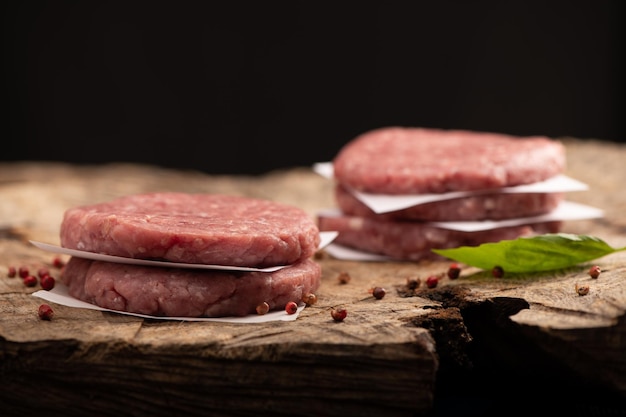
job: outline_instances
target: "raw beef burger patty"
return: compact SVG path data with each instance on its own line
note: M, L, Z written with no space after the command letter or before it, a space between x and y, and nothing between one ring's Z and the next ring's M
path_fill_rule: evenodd
M342 212L346 214L367 217L372 217L383 220L453 221L496 220L533 216L547 213L555 209L564 197L562 193L496 193L482 194L422 204L397 211L382 213L376 213L347 190L340 184L336 184L335 189L335 199Z
M326 215L320 214L318 218L319 229L323 231L339 231L338 235L333 242L348 247L372 253L385 255L397 260L416 261L427 259L442 259L431 250L464 246L476 246L483 243L494 242L542 233L556 233L560 228L560 222L550 222L501 228L474 232L464 232L435 227L426 223L407 221L382 221L370 218L341 215Z
M70 294L74 297L101 307L115 310L157 316L180 317L217 317L256 314L256 306L266 301L272 310L281 309L290 301L299 302L304 294L315 291L319 287L321 276L321 267L310 258L274 272L251 272L151 267L89 260L83 258L71 257L61 275L61 281L68 286Z
M165 260L174 262L256 267L260 267L291 264L308 258L314 254L320 242L319 231L313 218L300 208L265 200L226 195L171 193L153 193L127 196L108 202L68 209L65 213L60 230L60 239L62 247L85 251L132 258Z
M343 147L333 160L334 176L339 183L362 191L387 194L441 193L451 191L490 189L538 182L562 173L565 167L565 150L561 143L543 136L517 137L500 134L455 130L445 130L421 128L388 127L367 132L354 139Z

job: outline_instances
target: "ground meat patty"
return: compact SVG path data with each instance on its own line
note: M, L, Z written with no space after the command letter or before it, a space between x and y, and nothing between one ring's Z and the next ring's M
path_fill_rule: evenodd
M561 222L550 222L473 232L464 232L435 227L426 223L416 222L384 221L368 218L342 215L336 216L318 215L318 224L321 231L335 231L339 232L333 243L375 254L382 254L398 260L415 261L430 259L441 259L431 249L455 248L461 246L475 246L485 243L544 233L555 233L559 231Z
M345 145L333 160L334 177L340 183L365 192L390 194L441 193L451 191L487 189L538 182L562 173L565 167L565 149L560 142L544 137L516 137L493 133L419 128L387 127L364 133Z
M157 316L180 317L209 317L242 316L256 313L256 306L264 302L269 304L271 310L283 309L288 301L299 302L304 294L315 291L319 287L321 276L321 267L310 258L291 266L269 273L177 268L164 268L105 262L72 257L64 268L60 277L62 282L68 286L70 294L74 297L101 307L115 310Z
M166 260L175 262L257 267L293 264L312 256L320 243L319 231L313 218L299 208L271 201L226 195L171 193L154 193L127 196L108 202L68 209L65 213L60 230L61 245L67 248L132 258Z
M555 209L564 198L563 193L497 193L483 194L422 204L404 209L386 213L376 213L347 190L340 184L335 185L335 198L338 208L347 215L370 217L382 220L408 220L431 221L470 221L490 219L497 220L533 216L547 213Z

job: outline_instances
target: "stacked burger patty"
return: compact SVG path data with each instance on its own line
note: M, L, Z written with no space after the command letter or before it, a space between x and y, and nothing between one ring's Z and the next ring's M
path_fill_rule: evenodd
M321 277L321 267L311 259L320 242L320 234L314 220L299 208L271 201L227 195L173 193L153 193L127 196L107 202L67 209L60 229L61 247L80 251L136 259L166 261L186 266L151 266L95 260L85 257L72 256L62 272L61 278L72 296L104 308L147 315L177 317L218 317L254 314L258 305L267 302L271 310L282 309L289 301L300 302L302 296L318 289ZM265 273L263 267L285 266ZM199 268L207 265L220 267L216 269Z
M561 222L541 222L469 232L440 227L433 222L501 220L541 215L554 210L563 199L563 193L504 193L503 188L531 184L547 180L563 173L565 166L565 150L560 142L544 137L516 137L494 133L402 127L387 127L367 132L357 137L344 146L333 160L336 202L340 212L332 214L322 213L318 215L319 230L340 232L333 242L352 248L401 260L416 260L437 258L432 249L475 245L539 233L558 232ZM388 212L375 212L357 197L358 192L381 196L418 195L461 195L456 197L441 199Z

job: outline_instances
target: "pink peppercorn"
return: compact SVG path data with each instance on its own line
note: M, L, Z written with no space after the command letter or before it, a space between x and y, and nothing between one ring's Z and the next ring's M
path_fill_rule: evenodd
M372 295L377 299L382 299L386 294L386 290L382 287L374 287L372 291Z
M334 321L340 322L344 320L347 316L347 310L343 308L338 308L336 309L332 309L330 313Z
M264 315L268 313L270 309L270 307L268 303L267 302L263 302L256 307L256 311L258 315Z
M449 268L447 272L448 277L453 280L458 278L460 275L461 269L457 263L452 263L449 267Z
M59 256L53 258L53 262L52 263L55 268L62 268L65 264L61 257L57 257Z
M311 293L308 293L303 295L301 300L307 305L305 306L310 306L316 303L317 301L317 297L315 294Z
M285 307L285 311L290 315L295 314L297 311L298 307L296 303L292 301L291 301L287 303Z
M39 306L38 311L38 315L40 319L45 320L51 320L54 314L54 313L51 307L47 304L43 304Z
M575 286L576 291L580 296L584 296L588 294L590 289L588 285L580 285L580 287L577 283Z
M439 279L437 276L431 275L426 280L426 284L428 288L433 288L437 287Z
M45 275L40 278L40 284L43 290L50 290L54 288L55 284L55 278L50 275Z
M28 276L30 272L29 273L29 268L26 266L20 266L18 270L18 273L21 278L24 278Z
M15 266L9 266L8 268L7 277L12 278L17 276L17 270Z
M36 277L32 275L28 275L22 279L25 286L30 287L32 287L36 285L38 281Z
M502 267L500 266L494 266L492 270L492 276L496 278L502 278L504 275L504 271Z
M601 272L601 268L597 265L593 265L588 272L591 278L596 279L598 278Z

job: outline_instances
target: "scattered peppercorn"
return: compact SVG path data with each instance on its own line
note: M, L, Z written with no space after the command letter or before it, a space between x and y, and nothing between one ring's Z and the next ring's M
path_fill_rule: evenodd
M17 268L16 270L15 266L9 266L8 268L7 277L12 278L17 276Z
M596 279L598 278L601 272L601 268L597 265L594 265L589 269L588 274L589 274L591 278Z
M50 275L43 275L40 279L40 284L43 290L50 290L54 288L55 284L55 278Z
M421 282L420 278L416 277L415 278L411 277L410 277L406 279L408 280L407 281L406 285L407 289L411 290L415 290L416 289L420 286Z
M295 302L291 301L290 301L286 304L285 309L285 311L289 314L291 315L296 313L298 308L297 304Z
M40 319L45 320L51 320L54 314L54 313L51 307L47 304L41 304L38 309L38 315Z
M57 256L53 258L52 265L56 268L62 268L65 264L61 257Z
M374 287L372 290L372 295L377 299L382 299L386 294L386 290L382 287Z
M457 279L460 275L461 270L460 266L456 263L452 263L449 267L447 272L447 276L452 280Z
M581 296L587 295L589 292L589 286L585 285L580 285L580 287L577 283L575 287L577 293Z
M504 271L502 267L500 266L494 266L492 270L492 276L496 278L502 278L504 275Z
M43 267L41 267L40 269L39 267L37 274L39 278L41 278L47 275L49 275L49 271L47 268Z
M340 284L346 284L350 282L351 278L351 276L346 272L341 272L338 276L337 278Z
M23 278L27 277L30 273L29 268L26 266L20 266L18 270L18 273L21 278Z
M347 314L347 310L344 308L332 308L330 314L334 321L339 322L343 321L346 318Z
M36 277L32 275L28 275L22 279L25 286L30 287L32 287L36 285L38 281Z
M257 314L262 315L263 315L269 312L270 307L268 303L267 302L263 302L256 307L256 310Z
M426 280L426 284L428 288L433 288L437 287L439 279L439 277L434 275L430 275Z
M307 305L305 306L310 306L316 303L317 302L317 298L315 294L311 293L307 293L302 296L302 301Z

